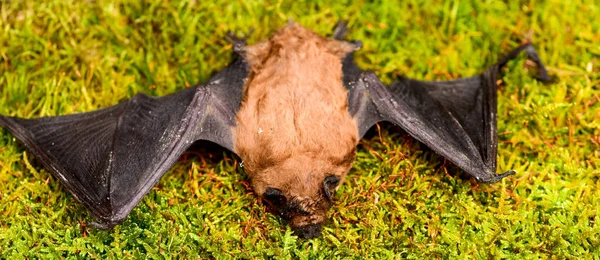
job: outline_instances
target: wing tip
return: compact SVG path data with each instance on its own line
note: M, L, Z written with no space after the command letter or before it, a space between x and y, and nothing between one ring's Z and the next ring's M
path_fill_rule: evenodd
M122 223L125 219L125 217L120 217L116 218L110 217L106 218L102 218L96 217L96 219L91 222L90 223L90 227L91 226L98 229L105 230L109 230L113 228L115 226Z
M516 174L516 171L512 170L510 170L500 174L491 174L484 177L475 176L475 179L478 181L476 182L490 184L496 183L500 181L506 177Z

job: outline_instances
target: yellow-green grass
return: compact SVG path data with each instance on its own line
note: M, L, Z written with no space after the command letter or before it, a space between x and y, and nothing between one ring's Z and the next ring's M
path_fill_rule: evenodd
M499 134L498 171L515 170L519 173L493 185L477 184L460 174L459 170L393 126L385 125L361 142L354 167L335 196L335 204L320 239L298 240L282 220L265 211L265 206L256 199L236 156L215 147L205 149L198 145L185 154L122 224L107 232L90 227L91 214L5 130L0 130L0 258L60 258L64 257L111 258L131 257L236 258L290 257L299 258L529 258L548 257L559 258L600 257L600 43L600 6L593 1L427 1L423 0L327 3L329 1L239 1L104 1L76 1L50 0L42 1L0 1L0 114L30 118L83 112L110 106L141 92L159 97L201 82L230 62L231 46L224 38L227 31L242 33L255 29L248 42L263 40L290 18L319 33L328 35L338 20L349 21L349 39L361 40L365 45L355 56L360 67L374 71L388 84L398 75L430 80L443 80L480 74L511 49L531 39L555 80L546 86L532 79L525 58L509 63L499 91L498 124Z

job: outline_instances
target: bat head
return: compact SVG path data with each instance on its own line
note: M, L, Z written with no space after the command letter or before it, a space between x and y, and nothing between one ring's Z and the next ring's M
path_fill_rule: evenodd
M281 163L272 165L263 169L259 172L251 174L251 179L254 190L258 193L271 212L275 213L287 221L298 236L304 238L312 238L320 235L322 223L327 219L327 214L333 203L333 196L336 190L342 182L350 168L355 156L355 148L341 158L335 159L318 158L304 155L290 157Z

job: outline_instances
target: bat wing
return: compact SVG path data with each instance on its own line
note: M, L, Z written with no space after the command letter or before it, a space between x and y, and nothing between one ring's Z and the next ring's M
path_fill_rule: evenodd
M350 58L344 61L345 80L349 90L348 98L350 114L355 117L361 138L371 126L380 121L389 121L401 127L412 136L459 167L480 182L489 183L497 182L515 171L510 171L496 175L497 133L496 117L497 101L497 74L507 61L516 57L524 49L531 59L539 64L541 80L549 80L547 73L532 46L527 44L516 49L495 65L479 76L448 81L432 82L419 81L406 78L400 78L388 87L384 86L373 72L360 72Z
M207 83L166 96L155 98L140 94L126 101L111 107L91 112L71 115L33 119L25 119L0 116L0 125L6 128L29 149L60 182L83 204L92 212L96 219L96 226L107 229L121 222L150 190L186 149L196 140L206 140L211 141L233 151L233 138L232 129L235 125L235 118L241 99L244 81L247 75L246 65L240 57L226 68L211 78Z

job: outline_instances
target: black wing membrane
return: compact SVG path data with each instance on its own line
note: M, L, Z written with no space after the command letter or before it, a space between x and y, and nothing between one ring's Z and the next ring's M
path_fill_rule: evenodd
M349 56L344 61L344 81L349 90L348 96L349 110L357 122L361 138L376 122L389 121L401 127L412 136L459 167L480 182L494 183L509 175L514 174L513 170L500 174L496 174L497 136L496 114L497 108L497 78L498 74L507 61L516 57L524 49L530 58L538 64L540 72L538 79L548 81L549 77L534 48L528 43L516 49L481 75L449 81L429 82L414 80L402 77L388 87L384 86L373 72L361 72Z
M91 211L96 219L95 225L101 228L108 229L121 222L169 169L186 149L196 140L206 140L211 141L233 151L233 137L232 128L235 124L235 116L239 108L243 89L243 82L247 75L247 67L242 58L237 58L234 62L211 78L208 82L167 96L156 98L140 94L126 101L111 107L91 112L63 116L28 119L0 116L0 125L5 127L31 151L52 174L83 204Z

